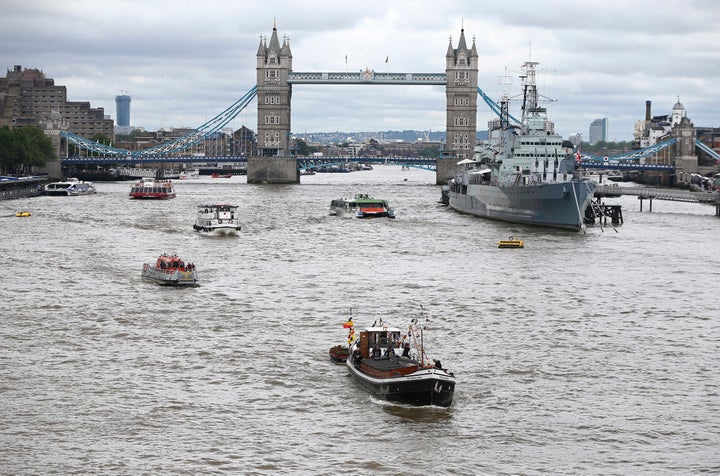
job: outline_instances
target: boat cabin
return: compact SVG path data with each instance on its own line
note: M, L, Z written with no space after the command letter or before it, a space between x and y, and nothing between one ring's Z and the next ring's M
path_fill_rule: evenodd
M383 327L370 327L360 332L359 344L358 348L362 357L366 358L383 355L389 348L394 349L400 349L401 343L401 332L399 328Z

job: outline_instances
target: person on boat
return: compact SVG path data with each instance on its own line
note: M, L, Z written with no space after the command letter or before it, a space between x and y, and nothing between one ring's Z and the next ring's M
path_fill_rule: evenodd
M438 359L434 359L435 368L439 370L442 370L442 366L440 360Z
M402 354L402 357L410 358L410 344L409 342L405 342Z

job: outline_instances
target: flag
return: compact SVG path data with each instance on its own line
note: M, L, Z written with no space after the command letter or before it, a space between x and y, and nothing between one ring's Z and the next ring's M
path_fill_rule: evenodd
M581 154L579 150L578 150L575 155L575 159L578 164L581 162Z
M347 65L347 61L348 57L347 59L347 53L345 56L345 62Z
M352 319L351 317L349 320L343 323L343 328L353 328L353 324Z
M389 56L386 56L385 62L387 65L389 58Z

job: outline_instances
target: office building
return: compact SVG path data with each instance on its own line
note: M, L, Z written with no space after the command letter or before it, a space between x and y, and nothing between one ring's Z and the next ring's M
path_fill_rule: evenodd
M589 131L589 143L594 144L601 141L606 142L608 141L608 118L600 118L595 120L590 124Z

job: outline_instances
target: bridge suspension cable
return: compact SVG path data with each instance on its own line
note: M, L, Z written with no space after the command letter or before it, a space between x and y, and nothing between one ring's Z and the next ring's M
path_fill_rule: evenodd
M229 107L216 116L190 132L174 140L145 149L135 151L131 151L97 143L67 131L61 132L61 136L66 138L69 142L88 151L111 155L123 155L133 157L172 153L187 149L222 129L240 113L244 110L257 94L257 86L253 86L249 91Z
M583 163L592 162L598 163L606 162L611 159L614 161L625 160L638 160L640 159L656 153L672 145L676 142L676 138L671 138L664 141L642 149L633 150L629 152L610 157L602 156L597 156L585 153L580 153L580 157Z
M713 158L716 162L720 162L720 154L719 154L713 149L702 142L698 139L696 139L695 145L703 151L705 152Z

